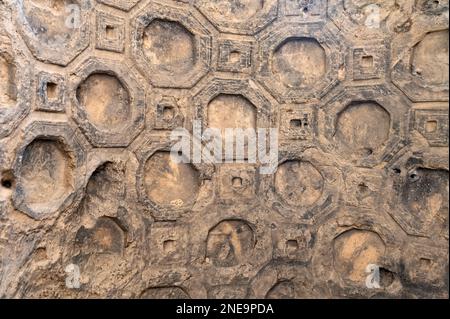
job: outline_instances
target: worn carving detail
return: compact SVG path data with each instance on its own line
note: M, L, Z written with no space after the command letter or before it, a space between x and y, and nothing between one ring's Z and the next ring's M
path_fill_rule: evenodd
M414 129L418 131L428 142L430 146L448 146L448 110L442 109L415 109L414 112Z
M273 95L280 102L305 102L309 100L321 98L339 82L338 74L344 59L338 33L332 25L319 23L305 24L289 24L275 24L260 35L258 39L261 43L259 52L260 62L258 67L257 78Z
M90 39L90 33L91 27L89 22L90 12L92 8L92 0L25 0L14 6L16 23L19 31L30 50L36 58L44 62L48 62L65 66L69 63L84 50L88 47ZM70 11L70 15L66 14Z
M236 72L251 73L253 65L252 59L253 53L253 43L249 41L237 41L230 39L225 38L220 41L219 45L218 68L219 71Z
M238 0L233 2L221 0L193 0L194 4L201 12L207 16L210 20L220 31L228 33L245 34L253 34L259 31L269 23L276 18L278 6L278 1L276 0L255 1L251 0Z
M151 3L133 17L133 33L131 42L133 59L135 59L140 70L154 86L163 87L190 88L206 74L212 62L212 35L211 28L201 15L194 11L188 6L173 6Z
M403 56L394 67L392 71L392 77L393 81L411 100L419 102L422 101L448 101L449 92L448 89L448 61L449 57L448 48L448 28L443 30L431 31L422 35L421 39L411 45L411 47L406 49ZM427 52L434 52L433 59Z
M57 74L50 74L45 72L41 72L38 76L37 83L38 83L37 90L37 94L38 102L37 100L36 110L42 111L53 112L65 112L65 93L66 89L64 79L61 75Z
M97 12L96 19L96 48L98 49L121 53L124 51L125 43L125 28L124 26L125 22L123 18L105 13L101 12Z
M449 107L448 0L0 0L0 298L233 299L448 298L449 278Z

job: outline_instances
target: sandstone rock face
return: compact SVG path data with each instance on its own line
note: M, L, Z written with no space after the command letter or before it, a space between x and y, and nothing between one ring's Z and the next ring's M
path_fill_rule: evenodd
M449 65L448 0L409 0L61 0L0 0L0 296L6 298L448 298L449 180L448 153ZM183 128L189 137L199 129L213 128L225 136L227 129L257 130L273 128L278 132L276 170L269 174L262 172L263 160L250 161L257 149L250 139L243 140L244 156L240 163L232 162L236 155L221 152L214 160L196 162L182 149L177 154L188 161L176 162L171 156L173 130ZM193 138L187 149L204 148L211 140ZM243 131L232 131L231 138L241 136ZM240 144L232 139L232 149Z

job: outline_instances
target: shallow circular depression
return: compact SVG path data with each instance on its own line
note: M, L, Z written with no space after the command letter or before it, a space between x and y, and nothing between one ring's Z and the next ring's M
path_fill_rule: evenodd
M99 73L93 73L88 78L79 85L77 92L77 99L79 103L85 110L87 115L88 121L101 130L110 131L116 131L121 129L127 125L131 116L130 99L129 94L127 90L117 77L109 74Z
M326 55L325 51L318 41L312 38L299 37L301 38L292 38L285 41L275 50L273 57L273 73L282 83L288 87L296 88L301 87L311 87L317 82L325 77L327 65L326 60Z
M53 140L41 139L36 139L27 146L23 154L20 172L20 185L23 191L24 199L25 203L32 211L39 212L54 208L63 202L73 189L73 166L72 159L66 151L61 143Z
M143 36L143 52L149 63L157 69L161 71L176 74L183 74L193 69L196 63L195 52L196 54L195 36L180 23L172 21L159 19L155 19L145 28Z
M279 166L275 176L275 189L281 198L291 205L298 206L310 206L317 202L322 195L324 184L324 179L320 173L311 163L303 161L294 160L290 161L287 161Z
M149 158L145 164L144 171L144 185L147 197L153 202L159 205L166 206L170 206L174 208L189 206L195 203L200 186L199 173L191 164L185 163L176 163L171 160L169 152L158 151Z

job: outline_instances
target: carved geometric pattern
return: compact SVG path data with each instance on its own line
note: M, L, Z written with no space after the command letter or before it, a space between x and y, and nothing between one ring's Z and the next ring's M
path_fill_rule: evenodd
M303 21L310 22L324 21L326 17L327 0L283 0L284 4L284 15L289 16L301 17Z
M212 57L212 39L211 28L207 21L189 6L180 4L176 6L153 3L149 3L144 9L139 11L133 18L132 25L133 33L131 41L133 58L136 62L139 69L153 85L160 87L190 88L208 72ZM169 61L172 55L173 62ZM176 74L175 78L171 75Z
M229 2L217 0L193 0L194 5L222 32L227 33L246 34L251 35L259 31L276 18L278 7L278 0L268 0L263 2L243 0L239 0L236 4Z
M340 66L345 62L338 34L331 24L325 25L318 23L311 24L274 24L271 29L267 30L259 36L260 48L258 54L260 61L258 68L257 79L280 103L299 103L314 99L320 99L339 83L338 75Z
M0 298L235 299L448 298L449 178L448 0L0 0ZM237 313L246 311L247 303L228 303ZM217 133L234 139L216 139Z
M102 12L98 12L96 17L97 29L96 35L97 39L96 46L97 49L106 50L121 53L123 52L125 44L125 29L124 25L125 23L124 19L108 14Z
M379 79L383 77L386 71L386 67L387 63L386 58L387 58L386 45L378 46L369 46L353 48L353 80L362 80Z
M239 42L227 39L223 39L219 44L219 51L218 70L222 71L250 73L253 65L252 60L253 43L246 41Z
M418 131L422 136L426 138L430 146L441 147L448 146L448 139L449 141L448 132L449 134L448 125L448 118L449 120L448 110L440 109L415 109L414 112L414 129Z
M61 75L55 74L50 74L45 72L41 72L38 76L37 83L38 83L37 92L38 100L36 110L42 111L55 112L65 112L65 93L66 89L65 86L64 79Z

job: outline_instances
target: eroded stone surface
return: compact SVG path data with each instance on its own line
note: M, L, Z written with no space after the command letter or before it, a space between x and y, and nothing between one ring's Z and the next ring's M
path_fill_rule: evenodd
M70 5L76 5L76 1L68 0L24 0L24 13L32 29L37 36L39 40L51 45L62 45L70 39L70 27L66 22L67 18L66 13L66 8Z
M59 202L67 195L72 186L72 180L71 159L61 144L56 141L41 139L36 139L26 147L22 160L22 167L20 173L25 200L30 209L38 212L47 209L49 205Z
M16 103L17 97L17 89L15 81L16 73L15 66L11 60L10 57L6 56L0 55L0 77L2 80L0 86L0 104L7 107L12 105Z
M360 157L370 155L388 139L390 132L390 114L377 103L368 102L366 103L354 103L350 105L339 114L335 137L345 153L353 153Z
M192 165L183 163L177 164L171 161L169 152L157 152L149 158L145 165L145 185L146 193L149 199L159 205L166 206L179 207L192 205L195 201L199 188L199 180L198 173Z
M2 0L0 10L0 298L147 298L152 299L227 298L448 298L449 179L448 146L448 1L424 0L308 0L189 0L167 1L112 0ZM245 156L235 163L237 154L215 156L226 163L175 163L170 156L172 130L183 127L192 135L199 127L217 129L223 136L228 129L274 128L279 134L275 173L263 174L261 152L256 164L249 161L259 150L244 139ZM191 151L212 141L197 138L188 145ZM176 154L185 160L193 156L184 150ZM245 133L233 131L233 138Z
M449 41L448 39L449 35L448 31L434 31L426 34L424 38L413 49L412 71L423 79L427 83L432 85L437 84L438 85L448 83L448 62L449 58L448 45ZM431 58L430 52L434 52Z
M323 178L318 170L309 162L295 161L287 161L278 167L275 177L275 184L276 190L288 204L296 206L311 206L318 200L322 193L323 189Z
M289 39L284 43L275 51L273 61L273 72L287 87L309 87L313 86L315 82L320 81L324 76L327 68L326 61L325 51L315 39L307 38L297 38Z
M352 281L356 284L362 285L365 281L366 276L366 269L369 264L378 264L385 251L385 247L381 238L375 232L356 230L350 230L334 238L334 253L335 269L343 279Z
M209 231L207 242L206 255L215 265L222 267L228 267L235 266L243 262L251 252L255 244L255 240L253 231L249 225L242 221L232 220L228 221L223 221Z
M144 54L152 65L163 71L174 74L181 74L192 69L195 63L195 46L194 35L179 23L171 21L156 19L147 26L144 32L143 44Z
M79 102L86 110L89 121L102 130L120 130L123 125L128 121L130 114L130 98L127 90L123 85L116 77L106 74L91 74L77 89L77 98Z

